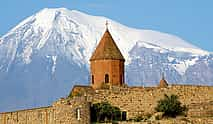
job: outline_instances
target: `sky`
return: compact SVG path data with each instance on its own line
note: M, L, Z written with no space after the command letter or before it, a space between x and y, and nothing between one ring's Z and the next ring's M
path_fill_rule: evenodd
M175 35L189 42L194 45L199 47L205 50L213 52L213 0L2 0L0 3L0 37L7 33L8 31L19 23L26 18L45 8L57 8L62 7L67 8L71 10L78 10L84 12L88 14L99 16L103 16L107 17L127 26L140 29L147 29L154 30L171 34Z

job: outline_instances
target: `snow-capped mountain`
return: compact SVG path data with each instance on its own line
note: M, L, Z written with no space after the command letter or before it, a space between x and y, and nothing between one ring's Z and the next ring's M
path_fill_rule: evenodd
M74 10L71 11L64 8L59 8L55 9L44 9L34 15L30 16L6 34L0 38L0 96L1 100L0 107L0 111L4 111L34 107L50 104L58 98L66 96L69 92L74 84L80 84L89 85L89 59L105 30L105 25L106 19L109 23L109 30L118 46L126 59L126 82L130 85L146 85L144 86L157 85L164 71L167 81L172 83L191 84L213 85L213 54L188 43L180 38L169 34L163 33L157 31L136 29L125 26L105 17L93 16Z

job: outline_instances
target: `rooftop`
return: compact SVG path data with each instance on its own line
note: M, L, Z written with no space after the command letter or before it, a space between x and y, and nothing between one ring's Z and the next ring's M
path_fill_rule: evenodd
M108 29L107 28L97 47L92 55L92 58L91 56L90 61L97 60L104 60L108 59L115 60L121 60L125 61L125 60L122 54L117 46L110 33Z

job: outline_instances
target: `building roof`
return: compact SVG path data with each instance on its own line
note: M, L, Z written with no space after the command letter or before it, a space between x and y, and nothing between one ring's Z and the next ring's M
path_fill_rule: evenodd
M159 86L159 87L163 88L168 87L168 84L164 77L164 75L160 81Z
M104 60L108 59L115 60L121 60L125 61L124 57L123 56L113 39L108 29L107 28L97 47L93 53L91 59L90 57L90 61L97 60Z

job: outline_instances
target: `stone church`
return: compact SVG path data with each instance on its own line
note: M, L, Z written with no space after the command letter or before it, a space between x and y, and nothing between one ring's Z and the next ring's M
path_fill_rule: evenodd
M93 88L94 89L100 89L104 84L108 84L109 82L109 85L120 86L124 85L124 64L125 60L119 49L116 44L111 35L108 29L108 27L105 32L91 58L90 59L90 63L91 63L90 67L91 77L91 85Z
M151 114L155 113L155 106L157 105L157 101L163 98L165 94L169 95L174 94L178 95L181 102L189 108L187 115L189 117L212 117L213 113L213 87L211 86L180 85L169 85L163 76L159 83L159 85L154 87L130 86L125 82L125 60L123 56L115 42L112 37L108 28L107 28L101 39L97 47L93 53L90 59L90 76L91 82L90 86L85 86L75 85L71 91L69 97L60 99L52 104L51 106L10 112L6 112L0 113L0 124L90 124L91 120L90 115L95 113L91 113L90 107L93 103L97 103L105 101L109 102L111 105L119 107L122 112L122 114L125 118L127 120L141 116L151 115Z

